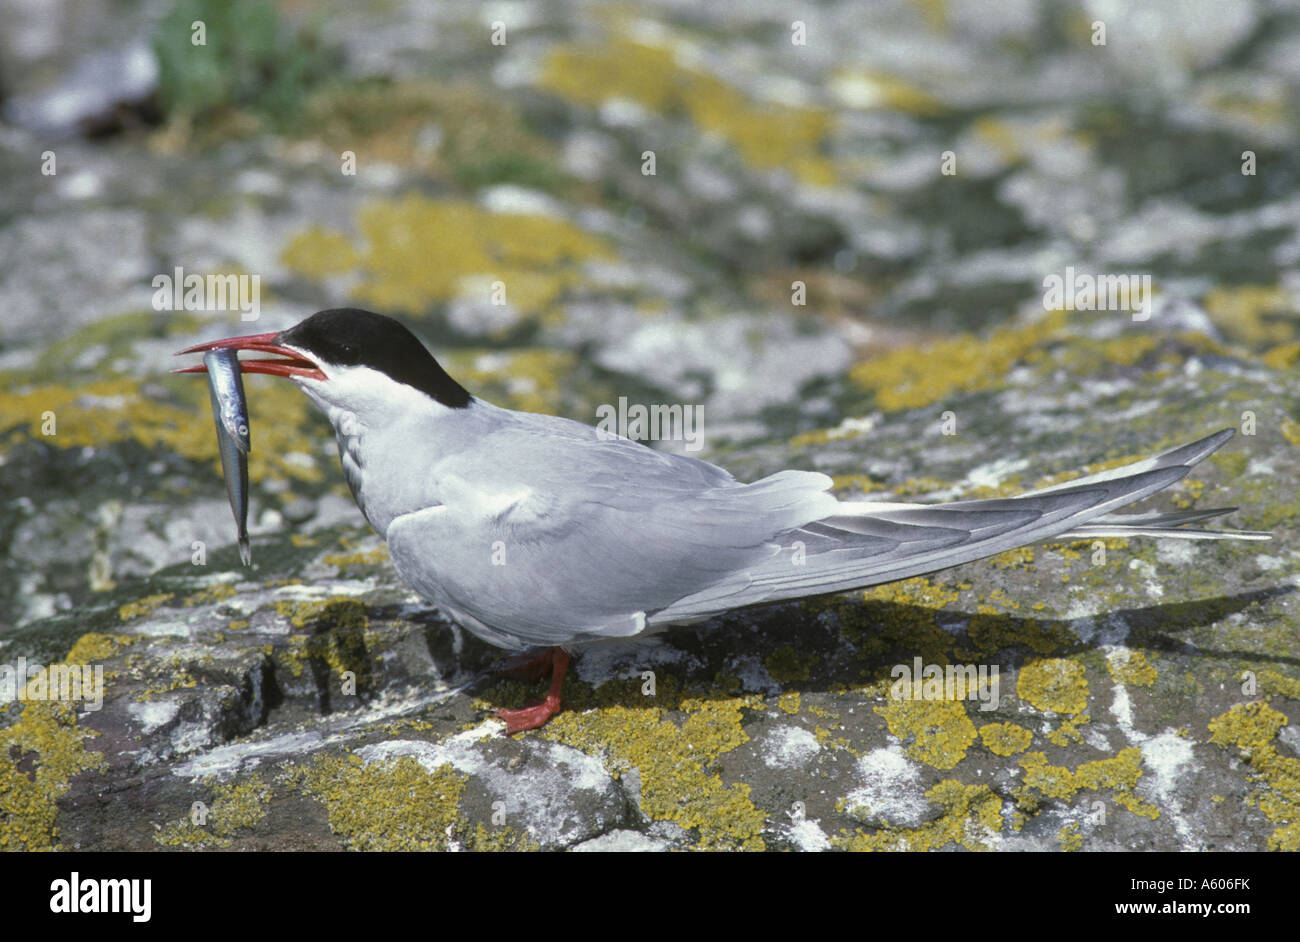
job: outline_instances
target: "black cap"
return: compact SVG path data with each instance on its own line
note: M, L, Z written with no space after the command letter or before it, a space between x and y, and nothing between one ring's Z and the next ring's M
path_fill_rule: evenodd
M320 311L280 333L276 341L310 352L326 365L359 365L380 371L395 381L418 389L449 408L465 408L471 400L470 394L448 375L411 331L395 319L360 309L340 308Z

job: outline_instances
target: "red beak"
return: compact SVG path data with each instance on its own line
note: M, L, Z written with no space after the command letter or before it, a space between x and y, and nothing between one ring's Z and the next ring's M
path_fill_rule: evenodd
M292 349L279 345L275 341L278 336L277 332L264 333L201 343L179 351L176 355L201 352L213 349L229 348L274 354L282 359L256 359L239 361L243 373L261 373L285 377L299 376L324 381L328 379L315 363ZM200 364L192 367L174 369L172 373L206 373L206 366Z

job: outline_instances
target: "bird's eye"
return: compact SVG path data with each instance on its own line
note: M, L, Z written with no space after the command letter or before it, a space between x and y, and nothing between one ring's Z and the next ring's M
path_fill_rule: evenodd
M337 359L340 364L349 365L357 364L359 358L357 348L349 344L343 344L339 346Z

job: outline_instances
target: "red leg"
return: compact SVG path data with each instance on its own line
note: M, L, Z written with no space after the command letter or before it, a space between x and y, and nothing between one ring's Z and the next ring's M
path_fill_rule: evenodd
M518 709L497 711L496 715L507 722L507 733L511 734L537 728L541 726L560 710L562 683L570 661L570 655L557 645L549 649L544 656L550 660L552 668L552 679L548 694L543 702L535 706Z

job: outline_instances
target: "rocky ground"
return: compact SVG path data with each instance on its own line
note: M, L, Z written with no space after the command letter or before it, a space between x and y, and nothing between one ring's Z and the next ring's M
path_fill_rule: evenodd
M1108 3L587 4L325 4L315 21L255 3L153 2L124 18L112 3L0 1L0 85L0 335L0 666L102 666L103 702L0 701L0 849L1300 849L1300 554L1292 543L1300 506L1299 160L1300 24L1284 2L1145 2L1138 17ZM1135 459L1229 426L1241 433L1149 508L1239 506L1224 525L1272 530L1271 543L1104 542L1043 545L869 591L740 612L648 640L583 648L564 687L565 711L540 730L507 738L491 711L537 699L543 685L501 680L488 669L501 653L462 631L404 587L346 491L328 424L289 383L251 377L253 567L239 564L203 381L167 373L175 350L201 339L279 328L338 303L402 317L468 389L500 404L595 422L598 405L629 401L703 405L706 456L747 481L789 466L827 472L843 498L1002 496ZM259 276L262 295L255 325L232 310L155 310L152 278L175 270ZM1075 273L1150 275L1151 310L1080 310L1045 299L1045 277ZM997 669L978 699L902 701L891 696L892 670L915 660ZM196 19L210 20L213 72L183 46ZM263 84L215 83L211 75L251 75Z

